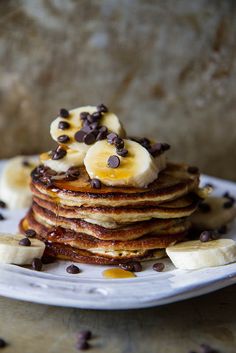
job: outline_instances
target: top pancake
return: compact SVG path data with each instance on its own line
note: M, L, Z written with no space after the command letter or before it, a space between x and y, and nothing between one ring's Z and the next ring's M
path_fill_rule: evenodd
M53 186L48 187L40 181L35 178L33 178L31 186L33 194L38 194L40 193L48 196L56 202L63 205L72 206L98 207L101 206L117 207L122 206L150 206L170 200L178 198L197 188L199 183L199 173L194 174L188 173L188 166L185 164L180 164L168 163L167 168L160 173L157 179L146 188L124 187L113 187L102 185L101 189L96 189L92 188L89 181L89 177L84 167L80 167L80 175L77 181L55 180L54 179Z

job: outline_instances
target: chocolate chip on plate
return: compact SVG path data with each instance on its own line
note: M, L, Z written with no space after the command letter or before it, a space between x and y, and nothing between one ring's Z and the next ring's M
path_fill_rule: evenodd
M32 268L36 271L41 271L42 269L42 262L40 258L34 258L32 262Z
M78 339L81 340L87 340L91 339L92 335L92 332L89 330L83 330L79 332L78 335Z
M165 267L164 263L155 263L153 266L153 270L154 270L158 272L162 272L163 271Z
M129 263L120 263L119 266L121 269L132 272L134 271L134 267L132 262L127 262Z
M31 238L36 236L36 234L35 230L31 229L29 229L25 231L25 236Z
M5 219L5 218L0 212L0 221L6 220Z
M133 262L134 272L141 272L142 270L142 266L140 262L138 261L133 261L132 264Z
M126 157L128 153L128 150L124 148L122 149L117 149L116 152L119 156L124 157Z
M187 170L189 172L187 173L193 174L197 174L199 171L198 167L193 166L189 166Z
M5 202L1 200L0 201L0 208L4 209L8 207L7 206Z
M63 108L60 109L60 114L59 115L64 118L68 118L70 115L69 111L67 109Z
M204 231L201 233L199 238L201 242L207 242L211 240L211 232L206 230L207 231Z
M110 156L107 163L110 168L115 168L119 167L120 163L120 160L118 156L114 155Z
M87 145L92 145L96 140L96 139L95 135L91 132L87 134L84 136L83 142Z
M24 246L31 246L31 241L26 237L27 238L23 238L19 241L19 245Z
M81 129L82 130L77 131L74 136L75 140L78 142L82 143L84 140L85 135L86 137L86 133L85 131Z
M118 135L117 134L112 132L113 133L109 133L107 136L107 139L108 143L113 144L114 143L114 139L118 137Z
M65 130L70 128L70 124L68 122L64 121L60 121L58 125L58 129Z
M70 141L70 139L68 135L60 135L57 139L58 142L62 143L66 143Z
M77 274L81 272L79 268L79 267L76 266L72 264L73 265L68 266L66 269L67 272L71 274Z
M103 104L101 104L97 106L97 111L101 113L107 113L108 112L108 108Z
M101 188L101 181L99 179L95 178L94 178L90 180L90 184L92 188L99 189Z
M6 342L3 338L0 338L0 348L2 348L6 347L7 343Z

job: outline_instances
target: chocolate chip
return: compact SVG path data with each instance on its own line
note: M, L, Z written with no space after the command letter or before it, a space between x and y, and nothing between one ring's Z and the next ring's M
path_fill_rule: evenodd
M116 168L119 167L120 163L120 160L118 156L114 155L113 155L111 156L110 156L107 163L108 167L112 168Z
M64 121L60 121L58 125L58 129L65 130L70 128L70 124L68 122Z
M218 230L219 233L222 234L226 234L228 230L227 227L227 225L222 225Z
M91 131L97 130L99 125L99 123L98 122L94 122L90 124Z
M77 179L80 175L80 171L79 167L71 167L67 170L66 175L67 180L68 178L69 177L75 178Z
M207 213L211 211L211 209L210 205L205 202L203 202L199 204L199 210L203 213Z
M107 113L108 112L108 108L103 104L101 104L97 106L97 111L101 113Z
M100 112L95 112L91 115L92 121L90 122L98 122L99 120L102 116Z
M5 209L7 206L5 202L1 200L0 201L0 208Z
M92 188L99 189L101 188L101 181L99 179L95 178L94 178L90 180L90 184Z
M80 115L81 120L86 120L89 115L89 113L87 112L81 112Z
M189 166L187 170L189 172L187 173L193 174L197 174L199 171L198 167L193 166Z
M7 346L7 344L5 340L1 338L0 339L0 348L3 348Z
M165 267L164 263L155 263L152 268L154 268L152 269L158 272L162 272L163 271Z
M62 143L66 143L70 141L70 140L69 136L65 135L60 135L57 139L58 142Z
M51 178L51 177L44 175L46 176L42 176L40 179L40 180L46 187L47 188L51 188L49 187L53 186L53 182Z
M19 241L19 245L24 246L30 246L31 245L31 241L27 238L24 238Z
M161 144L162 146L162 150L165 151L169 150L171 146L167 143L163 143Z
M106 131L102 131L98 133L96 139L98 141L106 139L107 136L107 132Z
M0 221L6 220L5 219L5 218L0 212Z
M231 200L231 199L223 203L223 208L228 209L228 208L232 208L234 204L234 200Z
M55 258L51 256L43 256L41 260L43 265L44 263L45 265L50 264L55 262Z
M67 153L68 152L64 149L60 147L58 148L54 151L52 153L52 159L54 160L58 160L64 158Z
M201 242L207 242L211 240L211 232L209 231L204 231L200 234L200 238L199 238Z
M151 144L150 140L146 138L142 138L137 141L144 147L148 149L149 147L150 149Z
M220 233L216 230L212 230L210 236L211 240L216 240L220 238Z
M25 231L25 236L31 238L36 237L36 233L35 230L31 229L29 229Z
M82 341L78 341L76 347L78 350L88 350L90 347L89 343L87 341L81 340Z
M74 136L75 140L78 142L82 143L84 140L85 135L86 137L86 133L85 131L81 129L82 130L77 131Z
M83 330L78 333L78 338L79 340L83 340L85 341L91 339L92 335L92 332L89 330Z
M68 110L64 108L60 109L60 116L64 118L68 118L70 115Z
M119 266L120 268L126 271L134 272L134 266L132 262L127 262L129 263L120 263Z
M119 150L121 149L117 149L116 152L119 156L124 157L126 157L128 153L128 150L124 148L123 149Z
M32 268L36 271L41 271L42 269L42 262L40 258L34 258L32 262Z
M116 137L113 141L113 142L116 147L116 148L120 149L124 148L124 143L123 139L119 138L121 137Z
M133 261L132 264L133 262L134 272L141 272L142 270L142 266L140 262L138 261Z
M73 265L68 266L66 269L67 272L71 274L77 274L81 272L79 268L76 266L72 264Z
M92 133L89 133L85 135L83 140L86 145L92 145L96 140L96 139L95 135L91 132Z
M113 144L114 143L114 139L118 137L118 135L117 134L112 132L113 133L111 133L107 135L107 139L108 143Z
M25 160L22 161L22 166L26 167L30 167L31 165L29 161Z
M223 196L225 198L231 198L231 196L229 192L228 191L224 193Z
M149 148L148 146L148 148L144 146L143 147L147 148L152 156L156 157L162 153L163 152L162 149L162 145L161 143L157 143L155 144Z

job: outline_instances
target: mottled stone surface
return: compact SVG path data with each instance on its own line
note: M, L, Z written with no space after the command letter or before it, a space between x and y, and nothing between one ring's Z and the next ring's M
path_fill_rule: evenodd
M163 1L145 0L79 0L43 0L9 0L0 2L0 62L1 66L0 93L0 125L1 141L0 158L7 157L20 153L33 153L48 149L51 145L48 129L49 122L56 114L60 107L74 107L79 105L103 102L116 112L126 125L130 134L149 135L168 142L172 145L171 157L177 160L185 160L190 163L199 165L203 172L236 180L236 20L236 3L232 0L219 1L215 0L167 0Z

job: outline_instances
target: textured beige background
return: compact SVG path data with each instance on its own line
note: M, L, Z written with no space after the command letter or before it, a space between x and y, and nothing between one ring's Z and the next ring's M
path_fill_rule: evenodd
M203 172L236 180L236 2L228 0L162 0L158 1L146 0L65 0L6 0L0 2L0 126L1 143L0 157L8 157L18 153L33 153L49 149L51 144L48 131L49 122L56 114L60 107L73 107L85 104L105 103L121 117L131 134L149 135L170 143L172 147L170 154L172 158L199 165Z

